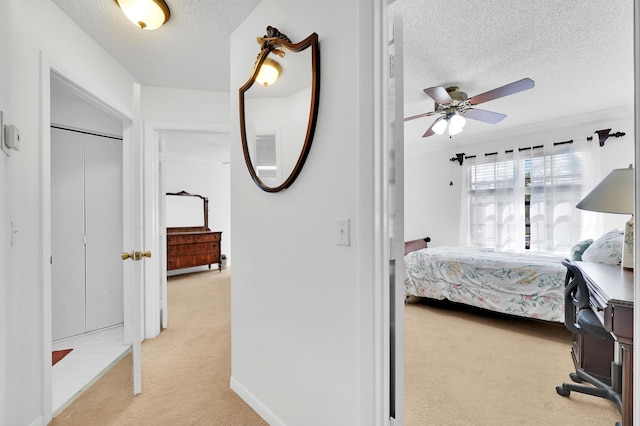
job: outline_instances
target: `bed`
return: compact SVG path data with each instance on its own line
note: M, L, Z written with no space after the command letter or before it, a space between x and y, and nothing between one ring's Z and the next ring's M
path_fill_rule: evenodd
M454 247L444 247L440 246L410 250L405 249L405 292L407 296L415 296L461 303L501 313L555 322L564 322L564 284L566 269L560 262L564 257L549 254L502 252L489 249Z

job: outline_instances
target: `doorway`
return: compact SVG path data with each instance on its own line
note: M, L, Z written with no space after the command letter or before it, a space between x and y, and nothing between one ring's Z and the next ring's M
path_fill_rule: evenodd
M167 305L167 286L165 193L185 191L204 195L209 198L209 224L212 231L222 231L221 253L226 255L229 264L231 247L230 220L230 165L229 161L230 141L230 134L227 126L209 125L197 125L166 123L146 123L144 127L145 168L148 172L144 181L145 211L154 213L145 215L145 246L158 254L145 264L145 275L149 277L145 291L145 338L157 337L161 329L169 327L170 320ZM177 271L177 273L194 272L208 267L197 267Z
M50 284L45 286L45 329L50 328L50 334L45 334L45 351L52 353L63 348L72 350L53 366L50 360L45 369L44 380L45 418L60 411L112 365L131 350L131 333L124 326L131 328L130 315L125 311L126 301L131 297L124 284L126 280L120 255L123 245L127 209L123 206L126 152L123 148L123 136L128 131L126 119L43 63L43 92L49 95L43 98L43 126L52 128L44 140L47 148L43 157L44 201L45 234L44 245L50 244Z

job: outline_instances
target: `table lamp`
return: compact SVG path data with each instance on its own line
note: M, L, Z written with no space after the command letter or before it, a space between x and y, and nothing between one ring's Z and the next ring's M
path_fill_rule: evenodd
M631 218L627 222L625 227L622 252L622 267L626 269L634 269L634 197L634 173L633 166L629 164L629 168L615 169L612 171L588 194L575 206L578 208L584 210L607 213L627 214L631 214Z

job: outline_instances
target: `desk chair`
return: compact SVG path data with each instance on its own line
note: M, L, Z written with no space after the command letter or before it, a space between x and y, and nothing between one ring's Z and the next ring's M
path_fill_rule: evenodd
M567 274L565 280L565 290L564 294L565 302L565 327L573 333L605 340L614 341L615 360L611 364L611 379L612 385L605 383L580 367L576 366L576 371L569 374L573 383L564 383L556 388L557 393L562 396L568 397L572 391L608 399L616 404L618 408L622 413L621 382L621 365L619 361L619 347L611 334L603 326L599 318L589 306L589 290L582 273L578 267L566 258L562 263L567 269ZM593 386L576 384L576 383L588 382Z

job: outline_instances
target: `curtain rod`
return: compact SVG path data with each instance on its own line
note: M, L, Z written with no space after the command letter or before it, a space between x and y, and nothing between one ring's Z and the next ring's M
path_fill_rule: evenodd
M611 129L604 129L595 131L599 136L599 146L604 146L606 139L610 137L618 138L626 135L622 132L610 133ZM450 158L449 161L458 161L461 166L464 159L471 159L476 158L476 155L465 155L465 153L455 154L455 157ZM543 148L545 145L535 145L537 146L518 148L519 152L536 149ZM553 142L553 147L568 144L574 144L574 139L558 142ZM498 151L486 153L483 155L486 157L494 155L498 155ZM505 154L513 153L514 149L504 150ZM586 141L593 141L593 136L587 136Z

